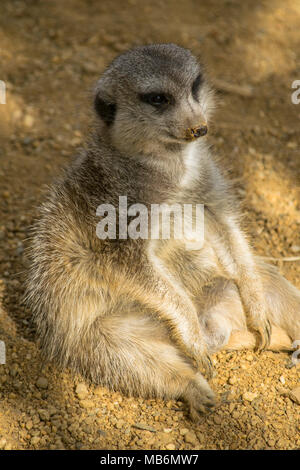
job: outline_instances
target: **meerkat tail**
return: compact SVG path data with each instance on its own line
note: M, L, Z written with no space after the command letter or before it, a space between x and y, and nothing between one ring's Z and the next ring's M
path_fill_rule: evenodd
M300 291L286 279L282 276L274 266L266 264L264 261L257 257L256 260L258 270L261 276L264 288L266 301L269 312L269 320L273 325L282 330L291 338L292 342L296 340L300 340Z

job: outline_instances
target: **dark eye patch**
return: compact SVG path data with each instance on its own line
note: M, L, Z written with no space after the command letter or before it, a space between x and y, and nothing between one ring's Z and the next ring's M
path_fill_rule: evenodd
M195 80L194 81L192 85L192 95L195 100L197 100L198 96L199 89L201 85L202 85L204 80L202 74L199 74Z
M153 93L140 94L139 96L141 101L145 103L149 104L157 108L165 107L167 105L174 101L171 95L165 93L159 92L151 92Z

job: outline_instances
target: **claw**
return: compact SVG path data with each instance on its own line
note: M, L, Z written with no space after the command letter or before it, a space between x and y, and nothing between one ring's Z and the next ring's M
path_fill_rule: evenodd
M261 351L265 349L270 345L272 328L270 323L268 319L265 325L257 328L255 330L256 335L257 333L258 338L257 343L255 349L257 351Z

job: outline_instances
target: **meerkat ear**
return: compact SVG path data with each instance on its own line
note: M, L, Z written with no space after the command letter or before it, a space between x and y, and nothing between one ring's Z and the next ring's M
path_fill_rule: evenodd
M110 125L113 123L115 117L116 111L116 104L108 102L107 102L103 99L102 98L99 93L98 93L95 98L94 103L94 107L96 111L100 117L105 123L105 124Z
M114 121L115 116L117 108L113 98L114 94L111 88L112 84L107 77L103 77L99 81L95 90L94 107L95 110L99 116L105 123L107 126L111 125Z

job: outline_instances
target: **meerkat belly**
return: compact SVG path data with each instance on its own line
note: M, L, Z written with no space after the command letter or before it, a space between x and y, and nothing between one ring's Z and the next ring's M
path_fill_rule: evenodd
M201 287L212 279L221 275L221 269L219 265L217 257L213 248L208 242L204 242L200 250L196 242L192 247L196 249L191 249L192 245L188 245L188 249L185 241L174 241L167 244L163 254L163 261L168 270L174 274L179 282L184 285L186 289L194 295L199 294Z

